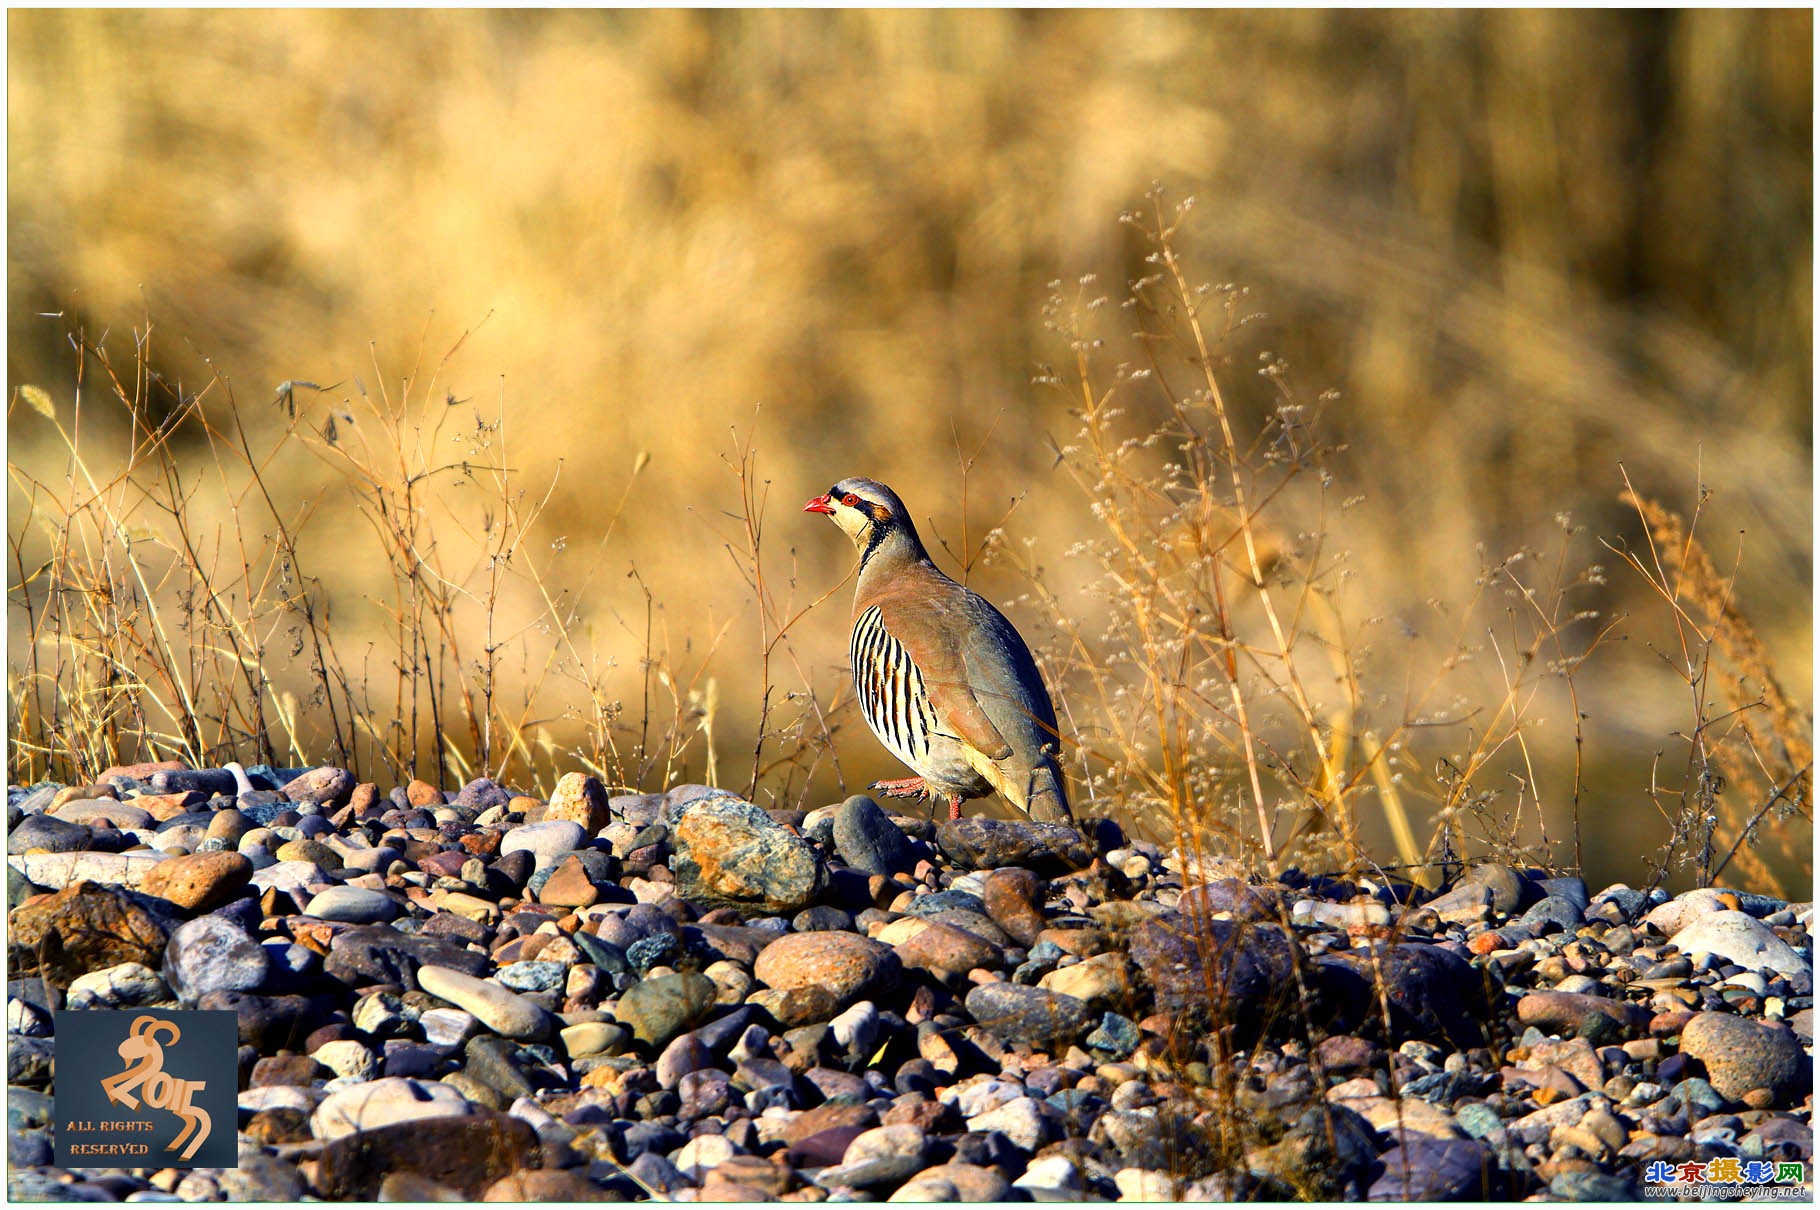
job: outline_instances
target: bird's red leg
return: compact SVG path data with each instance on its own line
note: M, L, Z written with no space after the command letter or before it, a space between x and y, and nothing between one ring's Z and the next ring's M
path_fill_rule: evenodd
M894 780L883 780L872 783L871 789L879 792L887 797L900 798L922 798L929 792L923 777Z
M956 821L962 818L961 806L962 798L960 795L952 795L949 799L949 821Z

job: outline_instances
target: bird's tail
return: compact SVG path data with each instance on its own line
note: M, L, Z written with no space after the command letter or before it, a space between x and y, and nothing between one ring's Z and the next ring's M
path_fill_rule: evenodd
M1067 798L1064 779L1055 761L1051 758L1043 760L1032 767L1025 788L1025 802L1015 804L1037 822L1074 826L1074 821Z
M995 761L968 745L963 749L968 763L1013 806L1037 822L1075 826L1067 798L1064 778L1054 756L1046 749L1031 763L1016 754L1004 760Z

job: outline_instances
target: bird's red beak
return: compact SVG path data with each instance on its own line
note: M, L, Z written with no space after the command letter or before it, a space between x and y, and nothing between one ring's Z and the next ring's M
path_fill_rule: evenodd
M811 513L832 514L834 510L829 495L823 494L812 499L803 506L803 511Z

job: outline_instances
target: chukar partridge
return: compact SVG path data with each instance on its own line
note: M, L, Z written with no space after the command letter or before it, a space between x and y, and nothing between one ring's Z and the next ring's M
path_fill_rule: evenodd
M804 505L804 511L826 514L860 547L861 555L849 655L862 714L879 741L918 776L875 783L873 789L892 797L944 799L951 819L960 818L960 802L996 791L1038 822L1073 823L1061 770L1055 712L1032 655L1010 622L986 600L938 570L920 541L907 509L892 489L866 478L847 478Z

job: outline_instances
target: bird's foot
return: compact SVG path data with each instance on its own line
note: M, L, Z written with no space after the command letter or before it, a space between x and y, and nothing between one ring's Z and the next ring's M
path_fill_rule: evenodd
M892 780L882 780L872 783L871 789L891 798L922 798L930 793L924 779L920 777Z
M949 821L959 821L962 817L961 804L963 800L961 796L954 795L949 797Z

